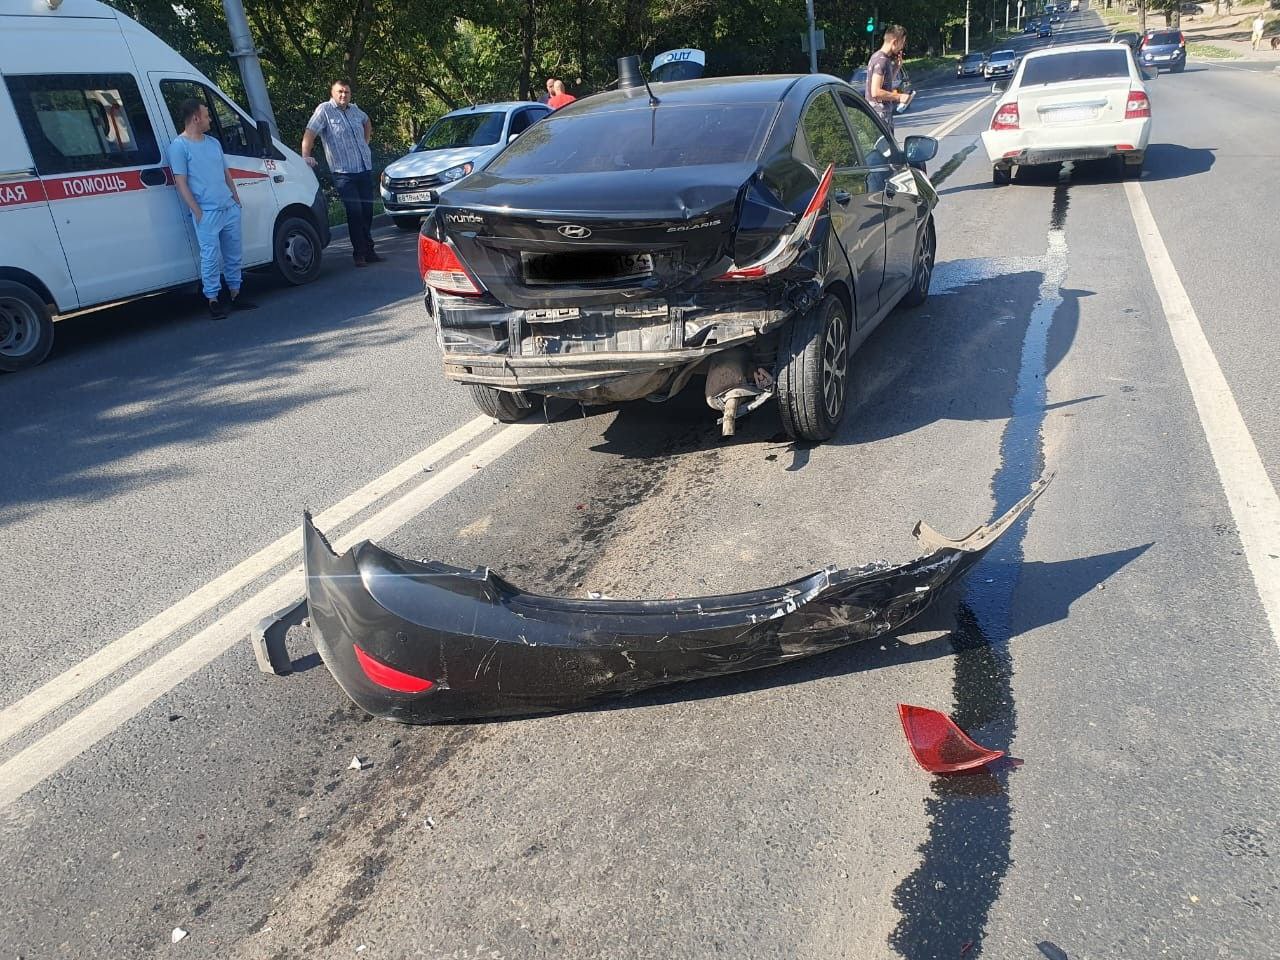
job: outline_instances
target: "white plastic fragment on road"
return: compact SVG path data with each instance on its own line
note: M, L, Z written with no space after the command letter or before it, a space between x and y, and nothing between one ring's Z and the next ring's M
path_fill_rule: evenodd
M354 756L347 769L350 770L362 770L369 766L371 762L358 756Z
M176 944L184 939L188 936L188 932L180 927L175 927L171 934L171 943Z

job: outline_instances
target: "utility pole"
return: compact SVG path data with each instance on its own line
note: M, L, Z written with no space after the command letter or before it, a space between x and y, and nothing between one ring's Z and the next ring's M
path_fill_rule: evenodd
M966 56L970 53L970 0L966 0L965 19L965 37L964 52Z
M810 72L814 74L818 73L815 20L813 0L806 0L808 28L810 67Z
M1010 24L1010 11L1009 0L1006 0L1005 17L1005 31L1008 32Z
M248 22L241 0L222 0L232 41L231 55L237 62L251 111L256 120L267 120L274 136L280 136L271 105L256 48L253 42Z

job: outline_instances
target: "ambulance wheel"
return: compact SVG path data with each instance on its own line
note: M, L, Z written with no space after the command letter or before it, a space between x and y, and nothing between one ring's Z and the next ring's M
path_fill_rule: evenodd
M288 216L277 225L274 243L274 266L279 275L287 282L294 285L301 285L312 281L318 276L321 265L322 249L318 233L310 221L298 216Z
M40 296L28 286L14 281L0 280L0 371L14 372L38 365L46 358L50 351L54 340L54 328L52 316L48 306Z

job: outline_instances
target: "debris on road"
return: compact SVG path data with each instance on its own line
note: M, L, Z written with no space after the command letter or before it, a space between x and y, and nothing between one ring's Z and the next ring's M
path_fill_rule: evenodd
M304 559L313 637L326 665L350 698L370 714L411 723L517 716L573 709L669 683L725 675L775 665L889 634L913 620L979 561L989 547L1027 511L1052 480L1050 475L1001 517L958 540L946 539L921 521L913 534L926 555L899 565L878 562L845 569L829 567L786 584L738 594L662 600L585 599L537 596L523 591L484 568L470 570L397 556L365 540L339 557L307 514L304 518Z
M347 770L362 770L370 766L371 762L368 760L355 755L348 766Z
M184 939L188 936L188 932L180 927L175 927L171 934L171 943L176 944Z
M1005 756L1005 751L985 749L969 738L946 714L927 708L899 703L898 710L904 731L913 755L921 767L933 774L946 774L972 770Z

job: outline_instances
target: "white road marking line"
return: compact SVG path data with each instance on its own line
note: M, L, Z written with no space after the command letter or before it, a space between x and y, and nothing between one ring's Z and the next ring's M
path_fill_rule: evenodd
M935 139L940 139L948 135L987 104L994 99L994 95L988 95L927 133L926 135Z
M25 749L0 766L0 809L5 808L146 708L156 700L241 641L256 622L304 593L302 567L300 563L237 607ZM380 540L478 474L476 468L492 464L543 427L544 423L512 424L335 541L335 549L342 550L365 539ZM296 532L289 537L299 549L301 536Z
M1275 642L1280 649L1280 502L1228 384L1172 262L1139 182L1129 181L1124 185L1138 234L1218 472Z
M290 532L119 638L9 706L0 711L0 743L5 742L219 604L263 574L301 552L297 532ZM493 420L479 416L367 484L318 515L315 520L323 528L334 528L441 460L472 441L492 427Z

